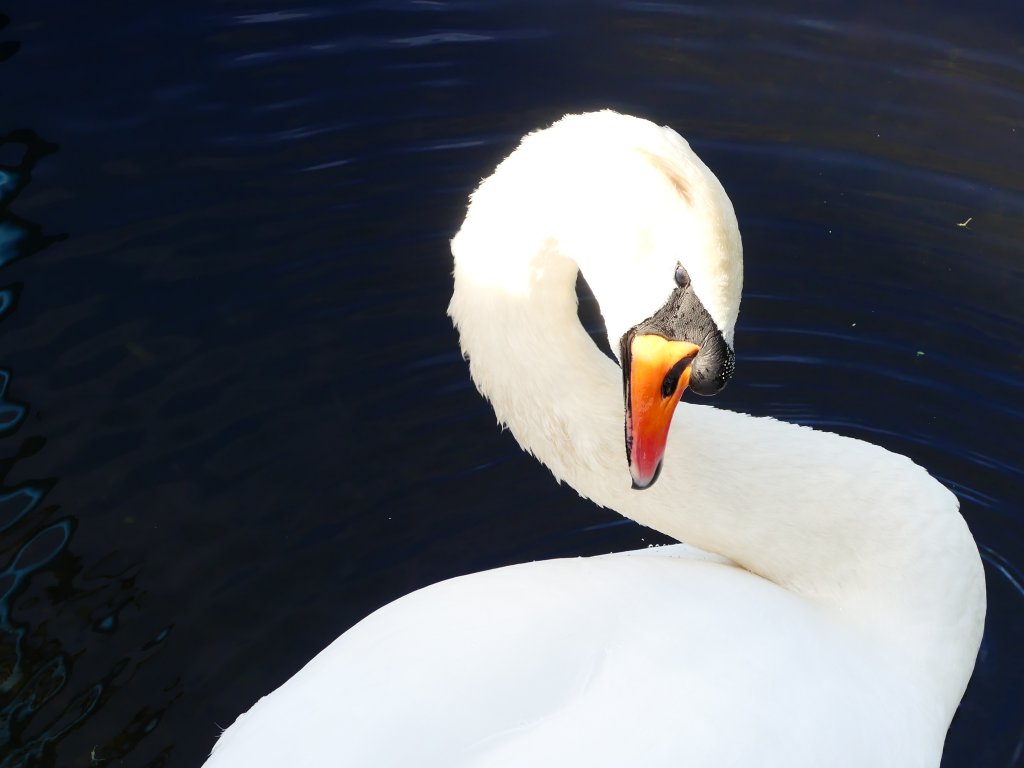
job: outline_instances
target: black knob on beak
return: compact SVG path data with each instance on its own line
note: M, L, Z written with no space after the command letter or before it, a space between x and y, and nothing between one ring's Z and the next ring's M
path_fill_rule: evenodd
M710 334L706 339L692 365L689 387L690 390L700 395L707 396L715 395L724 388L732 376L735 368L735 354L717 330L714 334Z

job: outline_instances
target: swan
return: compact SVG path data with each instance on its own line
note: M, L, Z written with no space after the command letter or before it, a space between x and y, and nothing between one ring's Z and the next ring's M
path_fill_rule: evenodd
M733 206L718 180L676 132L639 118L606 111L568 116L526 138L473 193L463 225L452 242L455 288L449 309L475 384L522 447L583 496L686 544L594 557L533 562L455 578L415 592L380 609L338 638L274 693L262 699L220 736L206 766L468 767L539 766L933 768L939 764L946 732L974 667L984 625L985 585L979 553L953 495L909 459L864 442L781 422L679 401L683 389L713 395L733 375L733 338L742 281L742 247ZM598 349L578 322L574 284L581 270L600 304L618 365Z

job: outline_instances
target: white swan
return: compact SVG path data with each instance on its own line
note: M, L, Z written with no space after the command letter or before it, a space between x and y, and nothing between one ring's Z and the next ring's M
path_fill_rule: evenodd
M339 638L276 692L257 703L221 736L207 765L211 768L269 766L431 766L550 766L904 768L938 765L947 728L973 669L985 614L984 577L978 553L953 495L906 458L862 442L770 420L684 403L668 437L663 473L655 480L671 412L684 386L714 392L731 373L731 345L742 277L740 237L732 207L719 182L675 132L636 118L604 112L568 117L526 139L477 190L455 240L455 289L450 308L473 379L520 444L586 497L689 544L604 557L536 562L457 578L418 591L379 610ZM594 346L577 321L574 282L580 268L601 304L613 349L620 351L626 376ZM624 416L631 451L624 449Z

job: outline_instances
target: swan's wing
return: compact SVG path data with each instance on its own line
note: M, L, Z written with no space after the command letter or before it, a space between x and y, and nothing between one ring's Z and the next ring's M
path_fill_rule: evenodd
M662 548L624 556L538 562L458 578L418 591L381 609L334 642L276 692L260 701L221 736L207 768L314 767L599 766L865 766L938 765L921 761L922 739L883 660L797 598L735 567L693 558L691 551ZM862 745L863 732L893 736Z

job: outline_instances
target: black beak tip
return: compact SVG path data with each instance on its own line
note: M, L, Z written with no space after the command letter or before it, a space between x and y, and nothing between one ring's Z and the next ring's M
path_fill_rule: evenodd
M631 488L634 490L644 490L653 486L658 479L662 468L662 463L660 460L650 480L644 484L641 484L637 482L636 478L631 475Z

